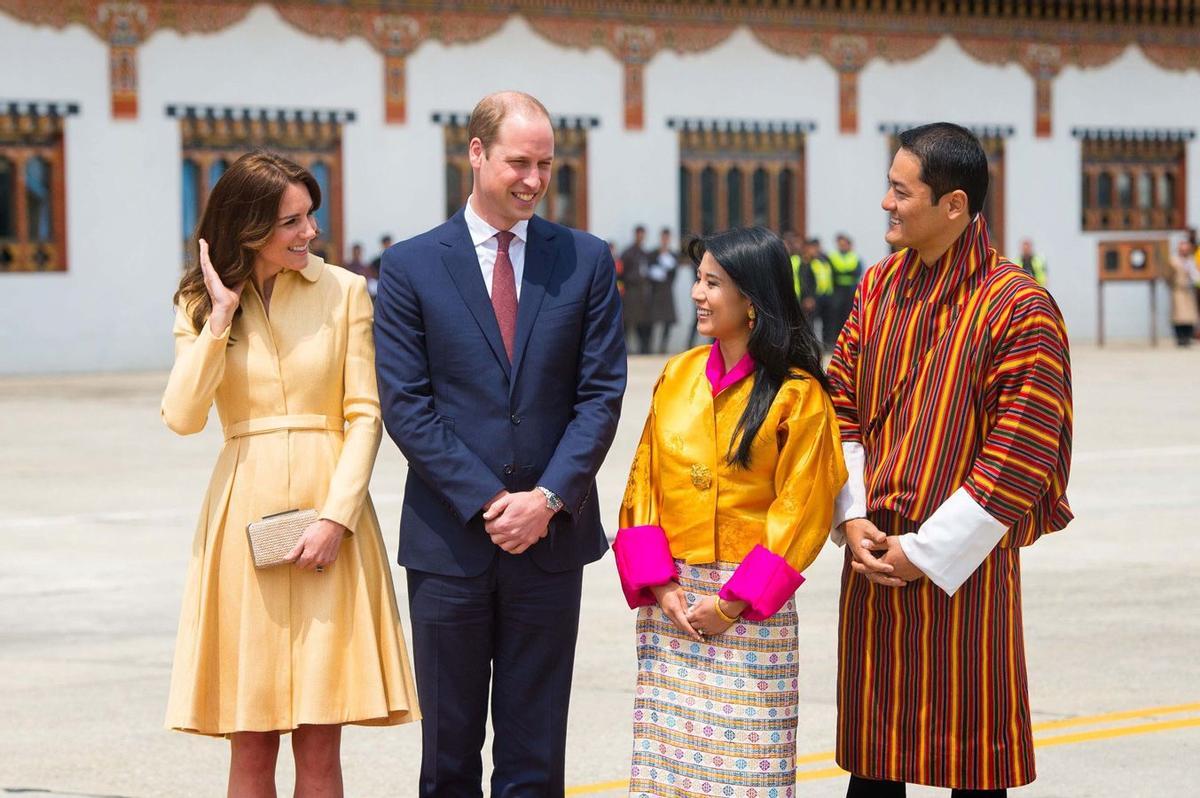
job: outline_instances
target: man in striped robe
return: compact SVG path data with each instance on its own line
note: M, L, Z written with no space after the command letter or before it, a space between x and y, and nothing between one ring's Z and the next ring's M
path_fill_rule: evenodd
M997 256L981 213L989 182L986 156L972 133L942 122L903 132L882 205L889 215L888 242L900 249L866 272L829 369L850 479L838 500L833 539L846 547L840 610L837 762L852 775L847 796L903 796L905 782L953 788L953 796L998 796L1035 778L1021 616L1019 550L1073 518L1064 494L1069 470L1072 415L1068 344L1062 317L1052 298L1020 266Z

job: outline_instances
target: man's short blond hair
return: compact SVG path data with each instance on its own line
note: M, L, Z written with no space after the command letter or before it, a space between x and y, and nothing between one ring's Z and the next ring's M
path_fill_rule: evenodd
M502 91L490 94L481 99L471 113L467 127L468 141L478 138L481 142L485 155L497 138L502 122L511 113L525 113L540 114L550 123L550 115L545 107L538 99L527 93L516 91Z

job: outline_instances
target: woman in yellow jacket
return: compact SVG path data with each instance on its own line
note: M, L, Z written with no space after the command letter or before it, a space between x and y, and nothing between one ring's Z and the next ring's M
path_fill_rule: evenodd
M630 473L614 550L628 605L637 609L638 676L634 712L634 747L629 793L636 796L679 794L791 796L795 780L795 736L798 704L797 617L793 595L828 535L835 497L846 479L836 421L820 362L820 346L804 319L792 287L788 252L779 237L761 228L731 230L692 242L688 255L699 265L692 293L700 334L717 339L711 346L693 349L669 360L655 388L649 417Z
M372 309L364 279L311 256L307 247L317 234L313 217L322 197L311 173L277 155L257 151L235 161L214 187L198 227L199 260L186 271L176 297L176 356L160 410L165 423L179 435L200 432L215 401L225 438L201 509L183 600L166 722L171 729L231 738L230 796L272 796L280 732L292 732L298 795L341 795L340 728L347 723L382 725L409 722L419 716L382 537L366 490L382 432L373 360ZM248 547L247 524L292 508L316 510L320 518L305 529L285 564L256 570Z

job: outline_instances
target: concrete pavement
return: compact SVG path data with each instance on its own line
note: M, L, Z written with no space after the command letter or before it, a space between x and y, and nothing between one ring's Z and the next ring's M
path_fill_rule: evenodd
M223 795L228 752L225 742L166 732L161 728L181 589L196 514L221 438L215 424L198 436L178 438L162 427L157 409L165 374L0 380L0 552L0 793L137 797ZM1192 796L1200 793L1194 762L1200 761L1200 585L1195 576L1200 557L1200 352L1161 348L1081 349L1075 353L1076 455L1069 494L1078 517L1074 524L1024 553L1025 618L1040 779L1017 796ZM634 664L631 614L623 606L610 556L587 570L573 701L568 767L569 794L619 796L628 769ZM841 796L845 782L832 763L838 555L830 545L810 571L801 596L800 796ZM419 752L418 728L347 729L343 751L348 796L413 796ZM662 358L634 358L624 417L613 449L599 477L605 519L612 522ZM384 440L372 486L390 552L394 550L405 464L390 441ZM281 794L290 793L291 769L285 744L279 774ZM940 790L910 789L910 796L939 795ZM404 596L403 574L396 570L397 593Z

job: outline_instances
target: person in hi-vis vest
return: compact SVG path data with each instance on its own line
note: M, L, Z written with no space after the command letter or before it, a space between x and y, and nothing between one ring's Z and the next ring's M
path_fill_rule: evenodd
M826 341L835 343L850 313L856 288L863 272L861 257L853 250L851 238L844 233L839 233L836 238L837 248L834 252L829 253L827 257L832 273L833 290L830 303L831 307L829 314L830 323L823 336Z
M1048 274L1045 259L1036 253L1031 239L1026 238L1021 241L1021 254L1020 263L1025 272L1034 278L1040 286L1047 287L1048 279Z

